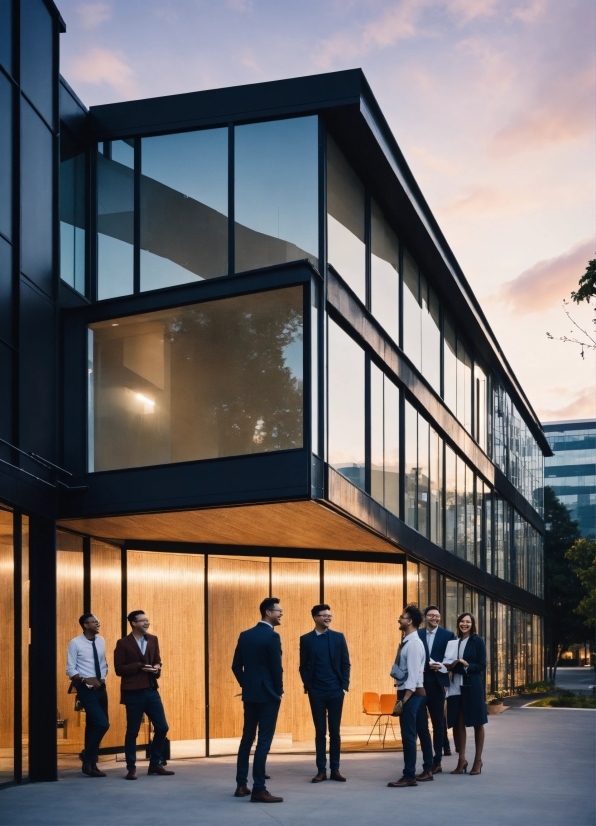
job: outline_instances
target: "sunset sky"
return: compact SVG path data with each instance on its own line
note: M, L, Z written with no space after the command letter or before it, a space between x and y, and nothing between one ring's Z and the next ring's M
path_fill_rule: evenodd
M595 5L592 0L265 0L117 0L102 2L56 1L68 28L61 38L61 72L87 105L172 94L361 67L425 196L538 415L544 420L596 417L596 358L592 350L582 359L577 346L548 340L545 333L570 336L572 325L561 308L591 258L595 258ZM572 307L572 318L589 330L595 309Z

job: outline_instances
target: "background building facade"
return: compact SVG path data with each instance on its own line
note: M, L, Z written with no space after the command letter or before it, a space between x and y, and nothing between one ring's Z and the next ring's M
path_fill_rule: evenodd
M278 748L290 751L311 738L311 722L298 679L297 637L310 627L310 606L325 599L349 640L354 677L343 720L352 731L360 727L362 691L393 691L388 672L398 641L396 618L406 602L438 603L450 628L460 610L473 610L489 647L488 692L542 678L543 543L543 456L551 453L543 431L422 195L360 70L85 109L58 71L59 14L51 2L25 0L2 4L0 67L1 141L0 224L0 521L0 601L12 624L0 643L12 670L0 689L0 781L55 779L59 755L79 753L84 724L66 692L65 651L84 609L99 615L109 651L126 630L125 613L138 607L147 611L160 638L173 757L233 753L241 728L241 709L229 664L238 632L255 620L256 605L269 593L282 599L287 702L280 715ZM105 749L122 750L124 719L114 701ZM194 656L182 655L189 615L194 616ZM107 687L115 698L118 684L111 673Z
M545 484L551 486L557 496L569 509L573 520L577 520L582 537L596 540L596 420L572 420L566 421L544 423L543 428L554 455L545 460Z

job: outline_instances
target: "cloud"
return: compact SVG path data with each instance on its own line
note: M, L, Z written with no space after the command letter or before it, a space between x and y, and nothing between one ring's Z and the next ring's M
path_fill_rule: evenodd
M80 25L84 29L95 29L112 16L112 10L108 3L98 2L95 3L80 3L76 8L76 12L78 16Z
M85 55L74 60L70 74L75 81L97 85L104 83L110 86L125 98L131 98L138 95L138 88L135 79L134 71L123 58L114 52L104 48L97 47L92 49Z
M572 399L566 404L560 407L552 408L543 408L538 410L539 417L543 422L579 419L592 419L596 417L596 391L593 386L579 391L572 394Z
M465 24L474 19L480 17L492 16L495 12L496 8L499 4L499 0L448 0L447 5L448 11L459 18L461 24Z
M532 0L534 1L517 8L512 12L512 17L527 23L532 23L544 14L546 7L546 0Z
M489 212L507 206L511 203L511 199L506 196L496 188L488 185L474 185L466 188L462 194L442 210L443 214L476 214L479 212Z
M521 315L541 312L568 298L584 272L588 261L594 257L596 239L589 239L580 242L561 255L537 262L514 279L503 284L492 300L503 303L509 311Z

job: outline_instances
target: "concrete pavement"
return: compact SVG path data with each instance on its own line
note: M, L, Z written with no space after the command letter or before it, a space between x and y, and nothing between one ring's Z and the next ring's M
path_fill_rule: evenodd
M556 688L574 691L576 693L585 695L590 693L590 686L596 684L596 678L594 668L580 667L564 668L558 667L555 682Z
M65 826L69 824L122 826L178 824L242 824L246 826L267 823L300 826L306 823L348 826L384 826L398 823L414 826L461 826L466 823L487 826L561 826L594 826L596 819L594 792L595 738L596 712L587 710L509 708L504 714L488 718L483 773L479 776L441 774L416 788L390 789L385 784L401 775L402 753L346 755L342 761L342 771L349 780L344 784L329 781L315 786L308 782L315 772L313 757L297 755L272 756L268 764L270 792L284 796L283 804L256 804L233 797L235 766L231 757L171 762L176 775L170 778L147 777L142 763L137 782L125 782L122 764L106 763L108 778L88 779L79 772L67 772L59 782L16 787L0 791L0 826ZM455 756L443 759L446 772L457 765ZM471 763L473 747L466 751Z

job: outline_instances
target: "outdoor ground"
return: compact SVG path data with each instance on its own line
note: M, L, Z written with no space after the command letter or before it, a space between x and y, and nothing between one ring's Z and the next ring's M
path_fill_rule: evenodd
M249 799L234 799L234 762L231 757L171 762L175 777L148 777L141 763L137 782L125 782L122 764L102 763L108 774L107 778L89 779L79 771L65 772L59 782L15 787L0 791L0 826L40 826L80 824L85 826L218 824L247 826L266 823L300 826L305 823L347 826L385 826L389 824L410 824L414 826L459 826L476 823L485 826L594 826L596 820L594 782L596 711L569 709L530 709L513 707L488 720L483 774L452 776L447 772L456 766L456 756L443 759L446 772L415 788L389 789L385 784L401 775L402 753L346 755L341 764L348 783L328 782L314 786L309 782L315 770L312 756L273 756L268 763L269 790L286 798L283 804L252 804Z

